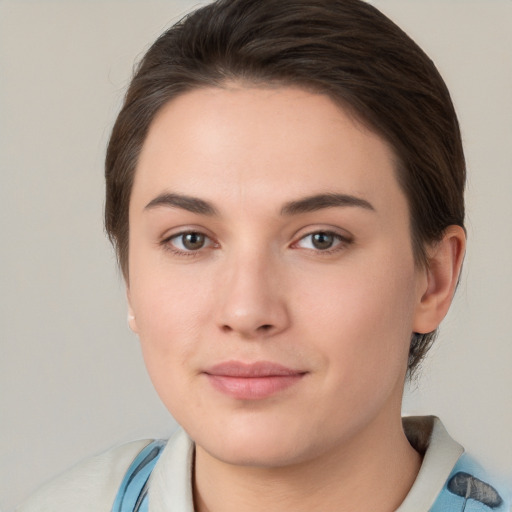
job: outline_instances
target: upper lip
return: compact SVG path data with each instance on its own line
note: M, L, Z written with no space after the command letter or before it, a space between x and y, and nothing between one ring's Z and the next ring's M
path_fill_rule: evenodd
M251 378L277 376L285 376L300 375L306 373L305 371L289 368L280 364L268 361L261 361L250 363L246 363L238 361L227 361L212 366L205 370L206 375L220 376L244 378Z

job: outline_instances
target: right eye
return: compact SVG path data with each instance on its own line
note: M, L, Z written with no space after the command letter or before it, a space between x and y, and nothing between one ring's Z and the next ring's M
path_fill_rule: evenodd
M166 240L165 243L170 246L170 249L178 253L193 253L205 248L213 246L214 242L207 236L203 233L195 231L188 231L190 232L185 232L174 235Z

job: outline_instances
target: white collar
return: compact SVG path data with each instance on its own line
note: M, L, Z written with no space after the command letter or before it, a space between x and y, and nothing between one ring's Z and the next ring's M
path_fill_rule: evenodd
M192 476L194 457L194 444L185 432L180 428L169 440L151 476L149 492L149 512L194 512L192 485Z
M430 416L403 418L404 429L411 444L415 449L424 455L420 471L409 493L396 512L417 512L429 509L434 503L455 464L465 450L451 438L438 418ZM193 512L192 472L194 457L194 444L183 430L179 429L169 440L152 474L149 495L149 512Z
M422 465L414 483L408 494L396 512L416 512L430 509L444 485L457 461L464 452L463 447L451 438L439 418L432 416L412 416L403 418L404 430L411 444L420 454L424 453Z

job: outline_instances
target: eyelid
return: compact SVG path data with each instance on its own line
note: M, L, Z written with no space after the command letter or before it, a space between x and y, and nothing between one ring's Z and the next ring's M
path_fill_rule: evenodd
M206 250L210 250L219 247L219 243L203 228L194 226L183 226L172 229L172 232L167 232L157 244L174 254L180 256L198 256ZM173 240L191 233L203 235L208 242L206 245L196 250L190 249L181 249L172 243Z
M299 230L293 238L294 241L288 246L294 249L303 249L318 253L328 254L340 250L353 243L354 239L353 235L345 230L337 227L329 226L308 226ZM165 233L157 243L174 254L188 256L196 256L207 250L215 249L221 247L217 240L205 229L201 227L192 225L177 227ZM328 234L334 236L338 242L331 247L326 249L310 248L303 248L298 245L302 240L319 233ZM206 245L195 250L193 249L181 249L171 242L172 240L191 233L195 233L203 235L207 241Z
M310 226L302 229L295 235L294 240L290 246L291 248L309 250L318 253L328 254L342 250L354 242L354 238L352 234L340 228L329 226ZM310 237L319 233L328 234L334 236L339 242L327 249L307 248L303 248L299 246L299 243L308 237Z
M311 224L304 226L299 229L293 234L292 238L296 241L310 235L317 233L329 233L337 236L348 241L354 241L354 235L346 229L336 226L328 224L318 223L320 224Z
M164 242L174 237L185 234L190 233L199 233L213 240L216 238L213 235L210 230L200 225L192 224L185 224L176 226L163 230L159 236L159 241Z

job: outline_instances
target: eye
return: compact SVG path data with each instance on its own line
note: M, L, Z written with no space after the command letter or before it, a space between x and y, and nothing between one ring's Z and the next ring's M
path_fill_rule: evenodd
M311 233L301 238L295 245L301 248L310 249L318 251L328 251L337 248L340 244L349 243L349 240L342 236L336 233L328 231L316 231L318 232Z
M185 253L195 252L207 247L214 245L213 241L207 236L200 232L193 231L189 232L180 233L171 237L164 241L164 243L170 244L175 251Z

